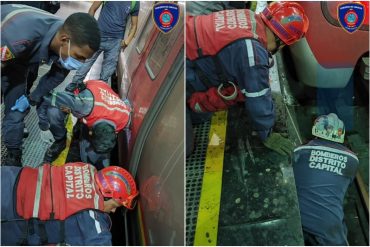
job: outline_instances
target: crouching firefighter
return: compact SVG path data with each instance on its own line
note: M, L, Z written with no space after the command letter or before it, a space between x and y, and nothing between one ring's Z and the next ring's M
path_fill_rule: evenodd
M57 167L46 164L37 168L25 167L24 168L11 166L1 167L1 245L46 245L50 244L73 245L112 245L110 229L111 221L108 213L113 212L119 207L123 206L129 209L133 209L138 193L134 179L125 169L115 166L111 166L98 171L93 165L82 163L68 163L63 166Z
M299 147L294 150L293 168L298 197L303 231L306 245L324 245L328 246L343 245L348 245L347 238L347 228L344 220L343 201L348 187L355 177L358 167L359 161L357 156L344 145L345 130L343 122L333 112L328 115L324 115L317 118L312 129L312 135L317 137L306 144Z
M81 128L81 134L79 143L81 159L84 162L91 163L99 169L109 166L110 152L115 147L117 133L129 125L131 108L128 101L123 101L105 82L98 80L91 80L86 82L86 85L82 83L77 84L71 83L64 92L52 92L51 96L44 98L45 104L39 112L39 126L44 131L50 129L54 137L55 141L46 152L44 158L44 162L50 162L54 161L66 146L66 137L67 131L65 127L65 121L68 113L71 113L80 120Z
M272 54L276 52L285 45L290 45L301 39L307 31L309 23L303 9L299 4L290 2L274 2L258 15L247 9L241 9L225 10L202 16L187 16L186 25L186 67L187 79L186 83L187 93L187 114L191 114L194 123L194 115L204 115L208 113L223 110L239 102L243 102L250 118L254 129L267 147L282 154L290 154L293 148L292 143L278 133L273 133L272 129L275 119L274 107L269 82L269 69L273 64Z

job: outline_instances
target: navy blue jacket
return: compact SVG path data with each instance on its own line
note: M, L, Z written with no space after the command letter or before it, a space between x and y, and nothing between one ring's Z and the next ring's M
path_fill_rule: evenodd
M246 97L245 106L248 115L251 120L254 129L258 132L261 139L265 140L274 124L275 118L275 111L269 84L269 53L258 41L250 39L242 39L234 42L225 47L216 55L220 61L227 79L236 83L240 88ZM186 64L187 96L187 100L193 91L207 91L207 86L201 80L195 70L194 63L202 70L212 85L216 87L221 84L216 72L218 70L212 58L213 57L205 57L192 61L187 60Z
M344 146L340 144L320 139L311 140L308 144L299 147L294 150L294 164L293 166L302 221L303 230L314 235L321 245L347 245L347 229L344 222L343 202L345 194L349 185L355 176L359 162L357 156Z
M2 22L1 29L1 51L8 52L8 56L1 58L2 63L5 67L9 65L23 67L29 67L33 65L46 64L53 63L50 70L41 78L37 87L30 95L31 99L36 102L40 102L43 96L47 95L48 92L60 84L68 74L69 70L63 68L57 61L59 58L59 54L55 54L49 50L49 45L63 23L59 18L45 11L25 5L11 4L6 4L1 6L1 18ZM6 78L12 83L25 83L25 81L14 81L16 78ZM1 77L6 76L14 77L7 74L6 68L3 72Z
M111 223L109 216L105 213L91 210L86 210L73 215L65 220L65 233L64 240L67 245L112 245L110 229ZM17 215L15 205L16 183L19 173L22 168L9 166L5 167L1 167L1 245L19 245L22 237L27 228L26 221ZM52 220L44 222L49 244L57 244L63 242L60 229L61 221ZM34 220L29 227L28 245L41 245L39 222L41 221Z

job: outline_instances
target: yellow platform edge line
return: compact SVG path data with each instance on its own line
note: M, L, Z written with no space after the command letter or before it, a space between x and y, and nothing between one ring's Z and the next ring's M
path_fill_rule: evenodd
M65 164L67 156L69 151L73 133L73 126L72 115L70 114L69 113L68 118L66 123L67 135L66 148L62 151L56 160L52 162L52 165L55 166L62 166Z
M222 182L224 152L226 137L227 115L226 111L214 113L212 119L209 134L209 138L206 156L203 180L198 213L197 222L194 241L194 245L203 245L213 246L217 245L217 239L220 205Z

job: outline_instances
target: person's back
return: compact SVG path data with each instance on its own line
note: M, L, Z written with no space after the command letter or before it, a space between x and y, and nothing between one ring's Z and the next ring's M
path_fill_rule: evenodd
M126 28L127 22L128 17L133 10L131 8L133 5L132 1L106 1L103 5L98 19L98 23L101 31L101 37L106 37L122 39Z
M284 45L290 45L302 38L307 31L309 23L303 9L299 4L290 2L278 2L269 5L263 12L257 14L247 9L238 9L215 12L209 15L197 16L187 16L186 25L186 80L186 88L187 114L192 111L191 122L195 114L204 115L204 120L210 117L209 113L226 109L240 102L244 102L253 130L257 131L258 135L265 146L283 155L289 155L294 145L279 133L273 133L272 128L275 121L275 114L269 81L269 69L272 65L272 54ZM298 17L287 21L285 17L291 15ZM191 136L187 140L187 147L191 147ZM192 130L188 128L187 132Z
M355 176L359 161L355 154L343 145L332 141L320 139L314 139L307 144L299 147L294 150L294 155L293 166L301 215L301 219L304 232L314 236L319 245L347 245L346 235L347 229L344 221L343 202L346 191Z
M228 9L246 9L246 2L238 1L188 1L186 5L186 14L191 16L206 15L215 12Z
M114 147L116 143L116 134L128 126L130 121L131 107L128 100L123 101L111 88L107 83L97 80L89 80L78 90L79 92L74 93L76 84L72 84L63 92L54 92L48 97L44 97L43 111L39 110L39 118L44 120L39 122L40 128L45 130L50 129L56 141L46 152L44 158L44 162L53 162L65 147L67 131L64 124L67 116L66 111L70 112L82 122L85 127L82 128L81 137L75 137L80 140L81 160L92 164L100 169L109 165L110 152Z
M233 42L243 39L254 39L260 41L267 51L267 40L264 24L261 17L248 9L235 9L215 12L208 15L196 16L186 16L186 33L187 37L186 42L186 55L187 59L192 60L208 56L214 56L223 48Z
M61 167L46 165L35 168L26 167L22 168L11 166L1 167L1 245L45 245L49 244L76 245L112 245L110 231L111 221L107 213L115 211L117 207L124 206L131 209L134 205L134 200L138 193L133 177L121 167L112 166L97 172L91 165L84 163L68 163Z
M58 220L40 221L36 219L31 220L27 223L23 218L19 216L16 210L17 200L15 200L17 193L17 186L20 173L23 168L17 167L9 166L7 167L1 167L1 213L2 217L1 226L1 245L34 245L57 244L65 243L69 245L94 245L98 244L107 245L111 245L111 234L109 230L111 226L111 221L108 215L103 212L92 210L87 210L67 218L64 222Z

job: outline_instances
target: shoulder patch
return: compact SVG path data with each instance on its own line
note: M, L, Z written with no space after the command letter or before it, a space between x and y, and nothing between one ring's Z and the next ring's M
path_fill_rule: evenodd
M15 57L7 46L3 46L2 48L1 46L1 52L0 50L1 57L1 61L5 61L10 60L14 58L15 58Z

